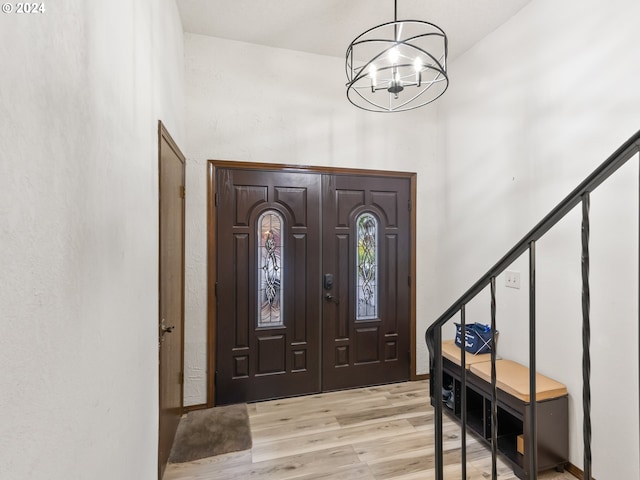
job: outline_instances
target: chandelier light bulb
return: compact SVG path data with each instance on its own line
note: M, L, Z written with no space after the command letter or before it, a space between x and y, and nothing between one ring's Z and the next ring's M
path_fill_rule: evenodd
M369 76L371 80L371 86L372 92L375 92L376 84L376 80L377 70L375 64L371 63L369 66Z
M415 79L415 81L418 87L421 87L422 79L422 70L423 66L422 61L420 57L416 57L414 61Z

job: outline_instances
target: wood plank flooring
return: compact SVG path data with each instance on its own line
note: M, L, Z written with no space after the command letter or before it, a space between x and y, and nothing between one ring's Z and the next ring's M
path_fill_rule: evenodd
M286 480L290 479L309 480L433 480L433 413L428 396L428 382L407 382L402 383L248 404L253 442L253 448L244 452L232 453L184 464L170 464L165 471L164 480ZM491 477L491 452L472 435L467 435L467 480L485 480ZM445 479L460 479L460 426L445 416L444 423ZM500 460L498 470L500 480L517 480L512 471ZM540 480L575 479L568 473L559 474L553 471L539 475Z

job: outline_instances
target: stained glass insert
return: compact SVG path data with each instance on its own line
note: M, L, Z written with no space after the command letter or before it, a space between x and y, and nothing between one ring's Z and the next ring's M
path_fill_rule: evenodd
M377 318L378 314L378 291L377 274L378 242L378 222L375 216L370 213L363 213L356 219L357 231L357 257L356 262L357 282L356 286L357 298L357 305L356 320L363 320Z
M258 327L266 327L279 326L283 324L282 309L282 301L283 297L282 284L283 273L282 256L283 245L282 238L282 232L283 220L279 213L270 210L259 217L258 222L258 275L259 279L258 288Z

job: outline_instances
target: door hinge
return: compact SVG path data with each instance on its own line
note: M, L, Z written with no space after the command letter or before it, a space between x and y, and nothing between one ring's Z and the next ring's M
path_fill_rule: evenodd
M412 209L412 203L410 199L408 202L408 211L411 211Z
M179 375L179 384L182 385L184 384L184 372L180 372Z
M214 295L217 299L218 293L218 282L215 282L214 287Z
M184 186L180 186L179 192L180 198L184 199L186 196L186 190Z
M215 206L217 207L219 202L219 195L220 194L216 193L214 195Z
M411 276L408 276L408 286L411 287Z

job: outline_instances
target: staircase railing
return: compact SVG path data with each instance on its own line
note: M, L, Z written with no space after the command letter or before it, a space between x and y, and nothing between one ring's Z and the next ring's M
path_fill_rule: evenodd
M589 227L590 194L601 184L630 159L640 152L640 130L617 150L565 198L434 322L427 330L425 338L430 354L430 372L434 410L435 458L435 480L443 480L444 460L443 444L442 351L442 327L455 315L460 313L461 332L465 331L465 306L481 291L490 285L491 299L490 303L492 341L495 345L496 319L496 277L527 251L529 252L529 392L536 392L536 285L535 281L536 265L536 242L575 207L582 202L582 330L583 348L582 371L583 395L583 472L585 480L592 480L591 430L590 341ZM497 479L497 421L496 350L491 349L491 435L492 479ZM528 419L530 436L526 440L529 451L529 463L530 479L537 480L537 454L536 421L537 416L536 401L531 401L531 415ZM461 478L466 479L466 429L467 425L466 410L466 370L463 366L461 370ZM465 365L465 348L461 352L461 366Z

